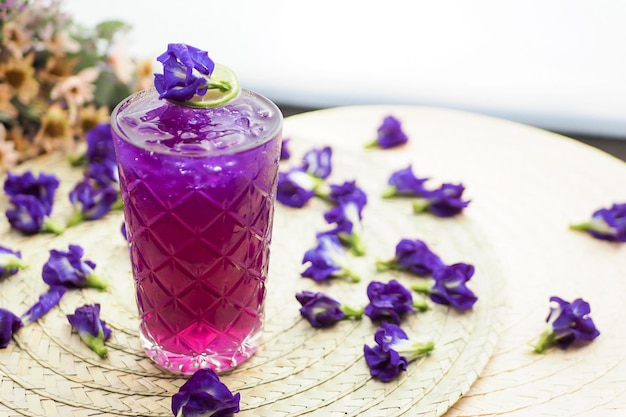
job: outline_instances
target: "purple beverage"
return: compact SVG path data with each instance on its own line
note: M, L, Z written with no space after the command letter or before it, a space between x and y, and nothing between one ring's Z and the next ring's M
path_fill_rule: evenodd
M264 304L282 127L282 114L271 101L248 91L243 91L234 99L219 107L195 108L160 100L154 88L135 94L120 104L113 112L112 127L118 162L125 217L140 320L140 337L147 354L158 364L174 372L191 373L205 366L221 371L234 367L252 355L257 348L262 332Z

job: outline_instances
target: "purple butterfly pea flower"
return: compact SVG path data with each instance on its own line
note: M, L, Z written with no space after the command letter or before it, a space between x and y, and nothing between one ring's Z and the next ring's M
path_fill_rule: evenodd
M87 150L85 154L88 164L96 163L106 161L115 161L116 157L110 123L100 123L88 131L85 135L87 146Z
M316 281L322 281L334 277L344 277L349 279L353 282L359 282L361 278L349 268L345 251L338 238L333 235L325 235L318 238L318 242L316 247L307 251L304 256L302 263L310 262L310 266L300 275L304 277L310 278Z
M25 194L20 194L10 197L11 207L6 210L6 216L12 228L16 229L26 235L31 235L39 233L48 232L59 235L63 232L63 228L51 220L46 213L46 208L37 197Z
M465 189L462 184L443 183L438 189L428 192L424 199L418 199L413 202L413 209L414 213L420 213L428 211L439 217L452 217L459 214L469 205L470 201L463 200L463 193Z
M69 245L69 251L49 250L50 255L48 260L44 265L42 271L42 277L44 282L51 286L60 286L81 288L90 287L97 288L103 290L108 287L108 282L96 275L94 271L96 264L89 260L83 260L84 251L82 247L78 245Z
M74 313L66 316L72 328L76 330L84 343L101 357L107 356L108 350L104 343L110 338L112 333L111 329L107 327L106 322L100 319L100 304L94 304L92 305L85 305L76 309Z
M366 148L378 147L384 149L388 149L402 145L408 142L408 138L402 129L402 125L399 119L390 115L383 119L382 123L377 130L377 136L375 140L367 144Z
M67 288L63 286L58 285L56 286L51 286L48 291L40 296L37 302L26 311L21 317L25 320L27 324L35 321L44 315L59 303Z
M479 298L467 287L467 282L471 279L476 269L471 265L463 263L457 263L452 265L443 267L433 272L433 279L423 283L414 284L411 288L415 291L428 295L433 302L444 305L449 305L459 310L467 310L471 308Z
M276 199L283 204L290 207L299 208L303 207L309 200L315 196L315 189L319 180L305 172L299 168L293 168L286 172L279 172L278 177L278 182Z
M358 309L343 305L335 299L321 292L303 291L296 294L296 298L301 305L300 313L310 323L312 327L319 328L328 327L341 320L351 318L356 319L360 319L363 313L363 309Z
M167 51L158 57L156 60L163 64L163 74L155 74L154 81L155 87L159 93L161 99L170 99L176 101L183 102L191 100L196 95L203 96L207 92L210 85L207 78L211 76L215 67L214 61L209 58L208 53L197 48L183 44L169 44Z
M291 156L291 151L290 153L289 146L290 138L283 138L281 144L280 160L289 160Z
M329 200L337 204L355 203L358 209L359 219L362 219L362 212L367 203L367 195L361 188L357 186L356 181L347 181L340 185L332 184L330 186L330 191L328 195Z
M394 258L387 261L376 261L376 267L378 271L393 270L400 270L409 271L420 276L429 276L435 271L443 267L444 264L438 255L437 255L428 247L426 243L418 239L413 240L409 239L401 239L396 246Z
M172 398L172 412L175 417L201 417L205 416L222 417L228 417L240 411L240 393L233 394L226 385L221 382L217 374L212 369L204 368L195 372L181 387L178 393L174 394Z
M302 162L303 162L302 169L309 174L317 178L324 179L329 177L332 171L332 147L326 146L320 149L316 148L312 149L305 153Z
M8 248L0 246L0 280L16 274L19 270L27 267L28 265L22 260L22 256L20 251L14 251Z
M616 242L626 242L626 203L617 203L608 208L601 208L593 213L591 220L576 224L569 225L572 230L578 230L587 232L594 237L598 239Z
M384 322L377 330L375 334L375 339L376 345L372 347L364 344L364 357L369 368L371 376L383 382L388 382L396 378L401 372L406 370L409 363L418 358L429 354L434 348L434 344L432 341L422 342L410 340L407 335L401 328L396 325Z
M30 170L22 174L16 174L8 173L7 178L4 184L4 191L10 197L22 196L24 195L31 196L41 203L45 215L51 215L55 193L60 183L57 177L51 174L40 173L36 178Z
M543 353L552 346L556 346L562 349L566 349L571 346L574 342L579 341L590 342L600 335L599 331L596 327L592 319L589 315L591 310L589 304L580 298L576 299L571 303L564 300L559 297L553 296L549 300L553 304L546 319L549 327L541 336L538 341L533 347L536 353Z
M403 316L408 313L413 313L417 311L413 304L413 298L411 292L401 284L395 280L391 280L386 284L381 282L375 281L370 282L367 288L367 295L370 301L366 307L364 312L372 321L387 320L393 323L397 324L401 323Z
M388 180L388 186L381 197L385 198L400 197L400 196L411 197L423 197L428 194L425 184L430 178L419 178L415 176L411 164L407 168L401 169L392 173Z
M7 309L0 308L0 348L6 348L10 342L14 334L24 325L20 318Z
M118 192L113 186L95 187L86 177L83 181L79 182L69 194L69 199L72 204L75 212L68 222L67 226L70 227L84 221L88 221L100 219L110 212L118 199Z

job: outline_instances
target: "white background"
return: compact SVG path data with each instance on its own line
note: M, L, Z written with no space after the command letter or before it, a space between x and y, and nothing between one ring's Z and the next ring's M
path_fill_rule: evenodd
M626 0L536 0L516 1L484 0L422 1L318 0L314 1L260 0L110 0L104 1L66 0L65 7L78 22L91 25L106 19L120 19L133 26L126 40L130 55L139 58L152 58L164 51L169 42L183 42L208 50L214 59L235 69L244 87L255 90L282 104L319 107L359 104L410 104L449 107L497 116L567 133L587 134L626 138Z

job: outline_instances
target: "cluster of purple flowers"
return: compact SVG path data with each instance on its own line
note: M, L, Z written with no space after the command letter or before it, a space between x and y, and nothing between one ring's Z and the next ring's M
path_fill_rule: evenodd
M314 148L305 153L299 166L293 167L285 172L279 172L278 178L277 195L277 201L287 206L297 208L301 208L311 199L315 196L326 197L328 193L326 180L330 175L332 171L332 148L327 146L320 149Z
M120 203L118 187L119 177L110 123L102 123L86 133L87 150L84 156L86 167L83 179L75 185L69 194L69 199L74 209L74 214L68 221L67 226L72 226L84 221L96 220L103 217L112 210L120 207Z
M420 178L414 175L411 164L408 167L392 173L388 180L388 188L383 194L383 198L405 197L412 198L413 202L413 211L416 213L422 213L427 211L439 217L452 217L459 214L469 205L470 201L462 199L465 188L462 184L443 183L438 188L430 189L426 187L426 183L430 178Z
M63 229L52 221L50 217L52 212L55 195L60 183L56 176L42 172L36 177L30 170L22 174L8 173L4 185L4 190L9 199L10 206L6 211L6 216L12 228L18 230L27 235L31 235L42 232L51 232L59 235Z
M581 223L569 225L572 230L586 231L595 238L615 242L626 242L626 202L619 204L614 204L608 208L601 208L593 213L590 220Z

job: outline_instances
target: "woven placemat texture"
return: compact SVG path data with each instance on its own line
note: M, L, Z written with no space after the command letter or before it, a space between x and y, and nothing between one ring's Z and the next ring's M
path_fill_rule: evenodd
M281 170L296 164L307 149L328 145L333 147L332 184L353 180L369 194L363 222L367 256L350 259L364 281L354 284L338 280L324 286L301 277L303 252L315 245L315 233L330 228L321 215L329 206L317 199L301 210L277 205L268 290L265 333L259 351L239 368L220 377L232 391L241 393L241 416L423 416L522 415L583 415L625 408L624 395L624 324L619 321L620 296L624 293L625 249L567 230L567 223L583 219L595 209L623 196L626 165L600 152L557 135L500 120L448 110L403 106L363 106L331 109L286 118L284 135L291 138L292 161L284 161ZM168 416L171 397L186 379L160 370L143 353L139 345L133 285L126 245L120 231L122 213L112 213L104 219L76 226L57 237L46 235L24 238L0 222L3 245L20 250L32 267L0 283L0 305L21 315L46 288L40 273L50 249L67 250L67 244L81 244L101 275L114 284L105 292L89 289L68 291L58 307L37 322L22 328L8 348L0 351L0 416L84 416L97 415ZM367 282L396 279L408 285L418 278L399 272L377 273L374 260L391 258L400 238L422 239L448 263L467 262L477 266L470 286L480 298L473 310L462 314L435 304L430 311L410 316L402 326L410 337L435 340L436 348L430 356L411 364L398 380L386 384L371 379L363 355L363 344L372 344L376 326L368 319L341 322L329 329L314 329L299 315L295 292L306 289L323 291L349 304L365 304ZM433 182L464 182L471 203L462 216L450 219L413 215L408 201L379 199L389 174L410 164L418 176L430 176ZM539 356L531 354L527 345L542 331L550 295L586 298L603 336L585 348ZM102 305L101 317L114 329L107 359L101 359L84 346L64 317L82 304L96 302ZM59 157L49 156L19 167L56 173L62 180L53 217L69 217L67 194L82 174ZM387 151L363 149L387 114L400 118L411 142L404 147ZM7 203L4 197L0 202L3 212Z

